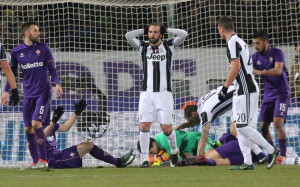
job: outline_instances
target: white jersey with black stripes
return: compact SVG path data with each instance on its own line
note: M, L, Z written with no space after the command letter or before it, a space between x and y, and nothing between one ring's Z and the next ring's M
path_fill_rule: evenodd
M229 61L229 64L232 60L237 59L239 59L241 68L240 69L237 77L236 80L238 84L237 93L238 95L242 95L257 92L256 84L257 84L252 73L253 71L253 67L250 54L248 47L248 45L240 38L235 34L230 37L227 43L227 57Z

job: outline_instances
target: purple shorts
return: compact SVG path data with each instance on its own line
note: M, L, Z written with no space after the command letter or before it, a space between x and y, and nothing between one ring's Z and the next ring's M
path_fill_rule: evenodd
M243 156L238 143L238 140L233 140L226 143L221 146L214 149L219 153L222 158L228 158L230 162L231 165L238 165L243 164L244 160Z
M47 94L34 98L24 98L23 105L23 115L24 123L25 127L29 127L32 126L31 121L34 120L44 123L45 125L49 125L45 123L48 123L50 120L50 110L51 94Z
M262 104L260 114L260 121L265 122L273 122L273 118L276 117L280 117L286 120L288 108L290 101L290 97L288 96L281 96L279 97L278 97L273 100L263 101Z
M48 167L51 168L55 169L74 168L78 168L82 167L82 160L79 156L77 149L77 145L76 145L74 146L73 146L61 151L57 150L51 151L53 152L48 153L47 157L48 163Z

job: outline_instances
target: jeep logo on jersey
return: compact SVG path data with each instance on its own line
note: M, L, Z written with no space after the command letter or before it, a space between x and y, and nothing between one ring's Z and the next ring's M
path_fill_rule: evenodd
M151 53L151 55L149 58L147 55L147 59L159 60L162 61L166 59L166 56L165 55L155 54Z
M42 67L43 66L43 62L35 62L31 64L30 63L24 64L26 65L21 65L22 69L29 69L37 67Z

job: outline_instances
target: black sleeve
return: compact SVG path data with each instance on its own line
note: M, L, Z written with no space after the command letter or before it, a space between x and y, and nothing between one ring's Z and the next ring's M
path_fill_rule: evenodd
M5 59L6 59L6 55L4 46L0 43L0 60Z

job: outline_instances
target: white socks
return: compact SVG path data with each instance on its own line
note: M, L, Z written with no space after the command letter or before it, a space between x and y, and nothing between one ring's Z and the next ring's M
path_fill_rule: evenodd
M178 152L176 137L176 134L174 130L172 130L171 134L167 135L169 136L166 135L166 137L170 144L172 154L177 154Z
M237 128L236 127L237 132L241 134L245 137L249 139L256 144L261 146L266 150L268 154L272 154L274 151L275 150L274 147L269 144L258 131L252 128L253 127L245 126L247 127Z
M252 152L256 155L257 155L261 152L263 152L258 146L251 141L250 142L250 148Z
M148 132L144 132L140 131L139 139L141 151L142 160L144 161L148 161L149 150L150 138L150 134L148 130Z
M248 165L252 165L253 164L251 155L250 144L250 140L241 133L240 134L238 130L237 132L237 136L240 148L244 158L244 163Z

